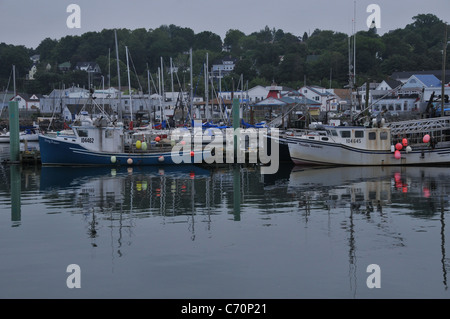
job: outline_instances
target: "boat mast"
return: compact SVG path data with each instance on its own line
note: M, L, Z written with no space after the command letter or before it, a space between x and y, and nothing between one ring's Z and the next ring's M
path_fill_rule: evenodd
M120 75L119 56L118 47L117 34L117 30L114 30L115 36L116 57L117 68L118 86L119 93L118 91L119 102L118 113L120 119L122 120L122 114L121 95L121 84Z
M356 12L356 1L354 2L355 8L354 17L352 23L352 34L349 38L348 44L349 64L349 79L350 101L350 121L353 122L353 115L354 107L356 110L356 97L353 96L353 91L356 86L356 32L355 28ZM351 57L353 52L353 58ZM357 96L357 91L356 94Z
M442 64L442 71L441 90L441 116L444 116L444 112L445 88L445 70L446 54L446 50L448 42L447 29L447 24L445 24L444 39L443 57Z
M190 48L190 115L192 119L193 103L193 78L192 61L192 48Z
M171 83L171 89L172 93L171 94L172 96L171 97L173 103L174 95L174 85L173 72L173 68L172 57L170 57L170 67Z
M205 109L206 117L206 121L208 121L210 120L210 116L208 108L209 108L209 90L208 83L209 85L208 68L208 51L206 54L205 77L205 92L206 100Z
M151 119L151 95L150 90L151 92L150 79L150 72L148 66L148 62L147 64L147 72L148 90L148 96L149 106L148 110L149 114L149 119ZM150 123L150 127L154 126L153 125L151 120Z
M162 123L164 116L163 116L165 112L164 113L163 106L165 109L165 96L164 83L163 66L163 57L160 58L161 62L161 78L162 92L161 94L162 98L161 115L160 113L161 119L161 123Z
M129 61L128 52L128 48L129 47L125 46L126 50L126 54L127 70L128 79L129 93L130 111L130 127L132 127L133 119L132 101L131 92L131 83L130 78Z

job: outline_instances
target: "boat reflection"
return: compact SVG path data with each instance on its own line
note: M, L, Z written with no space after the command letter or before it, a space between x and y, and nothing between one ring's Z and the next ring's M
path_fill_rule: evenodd
M373 211L372 206L380 209L384 206L406 205L411 207L411 214L415 216L430 216L438 213L436 205L443 201L448 202L450 198L448 192L450 185L447 181L450 177L450 172L442 167L386 167L369 166L365 167L330 167L326 168L294 167L289 178L288 192L299 194L303 201L319 200L327 204L329 209L347 207L358 210L366 206L368 211Z
M378 234L382 234L384 239L390 239L389 245L400 247L405 246L404 234L392 231L392 220L393 214L403 214L416 218L439 222L439 233L441 241L441 261L444 286L447 290L447 270L450 266L450 260L446 257L445 234L445 215L450 199L450 171L445 167L414 167L410 166L396 167L366 166L368 167L294 167L288 180L287 192L294 195L298 203L307 224L314 210L327 210L330 215L341 216L341 225L347 232L347 236L349 252L349 273L351 284L355 291L356 297L356 256L357 238L361 236L361 229L369 230L358 223L365 221L376 228Z

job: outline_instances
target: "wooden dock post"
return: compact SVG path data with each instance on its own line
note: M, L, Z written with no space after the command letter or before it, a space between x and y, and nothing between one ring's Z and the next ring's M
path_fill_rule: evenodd
M19 118L18 101L10 101L8 106L9 116L9 121L10 143L10 163L20 163L20 149L19 126Z

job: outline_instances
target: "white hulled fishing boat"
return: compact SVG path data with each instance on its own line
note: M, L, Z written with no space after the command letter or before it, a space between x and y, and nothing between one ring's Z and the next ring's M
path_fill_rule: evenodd
M324 126L323 134L307 134L298 136L286 137L288 143L290 155L294 163L302 165L308 164L321 165L421 165L446 164L450 163L450 117L439 117L384 124L383 120L381 124L374 121L371 125L359 126Z

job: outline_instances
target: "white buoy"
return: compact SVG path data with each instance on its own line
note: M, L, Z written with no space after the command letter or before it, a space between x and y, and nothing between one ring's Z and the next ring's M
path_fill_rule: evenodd
M410 147L409 144L406 148L406 152L408 153L412 151L411 145Z
M159 162L163 162L165 160L164 157L165 156L160 155L162 156L159 156L158 160Z
M395 146L393 145L391 145L391 152L394 153L395 151Z
M130 158L128 158L127 162L129 165L133 164L133 160Z

